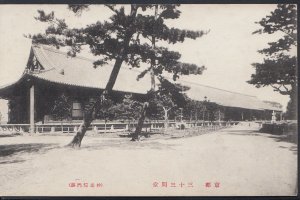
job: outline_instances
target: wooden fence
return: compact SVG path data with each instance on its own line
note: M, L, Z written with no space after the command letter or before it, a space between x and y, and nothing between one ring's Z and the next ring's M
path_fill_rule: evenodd
M125 132L134 129L137 124L136 122L131 123L121 122L111 122L107 123L99 122L95 122L97 123L92 123L88 130L92 130L97 133ZM80 125L78 122L74 123L59 123L55 122L57 123L37 124L35 126L35 133L53 133L57 132L68 133L73 133L77 131ZM196 121L181 122L169 121L168 124L168 128L179 129L188 129L196 127L201 127L205 128L210 127L224 127L238 124L238 121L227 122L223 121L218 122L200 121L196 122ZM0 134L13 134L19 133L21 134L29 132L30 124L0 124ZM143 126L143 131L149 132L164 129L165 124L164 121L154 121L150 122L145 122Z

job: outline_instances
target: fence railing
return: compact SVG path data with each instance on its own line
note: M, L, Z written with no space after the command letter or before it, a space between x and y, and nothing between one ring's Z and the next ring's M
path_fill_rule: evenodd
M92 130L97 133L125 132L129 130L133 130L137 124L136 122L127 123L123 122L110 122L106 123L100 122L95 122L97 123L92 123L88 130ZM77 131L81 123L78 122L74 123L55 123L39 124L35 124L35 133L51 133L58 132L69 133L73 133ZM190 121L184 122L186 121L180 122L170 121L166 124L168 124L168 128L181 129L187 129L197 127L215 127L220 126L224 127L238 124L238 121L224 122L226 121L217 121L213 122L205 121ZM0 134L19 133L28 133L30 128L30 124L0 124ZM143 127L143 131L149 132L164 129L165 123L164 121L156 121L148 122L150 121L144 123Z

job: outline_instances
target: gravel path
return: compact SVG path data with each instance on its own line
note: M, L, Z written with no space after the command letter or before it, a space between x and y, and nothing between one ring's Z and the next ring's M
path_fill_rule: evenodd
M296 189L297 159L297 148L295 144L284 141L281 137L257 132L258 127L252 124L242 124L237 126L193 137L170 139L148 139L137 142L130 142L128 138L106 138L94 136L85 137L81 149L72 149L63 147L71 140L72 136L28 136L0 137L0 195L4 196L15 195L47 196L54 195L89 195L93 196L104 195L192 195L295 195Z

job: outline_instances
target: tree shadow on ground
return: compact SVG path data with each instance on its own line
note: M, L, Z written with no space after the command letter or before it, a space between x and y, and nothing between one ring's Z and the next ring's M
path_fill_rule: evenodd
M238 135L259 136L266 136L266 137L275 139L276 142L288 142L292 143L297 144L297 141L296 141L292 139L286 135L280 134L282 135L277 134L261 132L258 130L231 130L226 132L229 134Z
M145 149L145 148L149 149L158 150L167 150L174 149L175 146L179 146L175 144L167 144L156 141L134 141L134 142L127 139L123 139L125 140L108 140L102 141L99 143L94 143L81 146L81 149L96 150L98 150L110 148L115 148L127 150L141 149Z
M58 148L58 146L57 144L53 144L35 143L30 143L26 144L18 144L4 145L0 145L0 158L17 155L25 153L35 153L39 152L40 153L44 153L49 150L54 148Z
M234 135L240 135L255 136L260 136L260 132L257 130L227 130L226 133Z
M11 159L13 160L0 161L0 164L8 164L21 163L27 160L21 159Z
M292 151L294 155L298 155L298 147L297 146L293 146L288 149L291 151Z
M273 139L276 142L286 142L291 143L294 145L290 147L280 146L278 147L283 148L284 148L289 150L293 152L293 154L297 154L298 152L297 144L297 140L292 138L287 135L281 135L269 133L260 132L259 130L231 130L227 132L228 134L237 135L257 136L261 136Z
M285 142L292 143L292 146L290 147L279 146L280 148L284 148L288 149L287 148L291 151L292 151L294 155L297 155L298 153L298 148L297 139L289 137L288 135L274 135L266 133L267 137L272 139L276 141L277 142Z
M294 155L297 155L298 153L298 149L296 145L294 146L289 147L283 146L279 146L280 148L287 149L293 152Z
M297 144L297 140L292 138L287 135L276 135L269 133L265 133L263 134L268 135L266 136L273 139L277 142L288 142L290 143Z
M13 137L20 136L20 134L2 134L1 132L0 137L0 138L3 137Z

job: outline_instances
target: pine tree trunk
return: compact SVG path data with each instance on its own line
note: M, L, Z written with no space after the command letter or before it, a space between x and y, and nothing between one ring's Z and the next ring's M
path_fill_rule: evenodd
M128 49L130 41L134 33L132 30L128 30L126 33L124 40L124 45L123 47L120 51L119 55L116 59L113 69L111 73L104 92L100 94L94 103L90 104L88 105L90 105L87 111L84 116L83 121L78 130L76 134L71 142L68 146L75 147L79 147L81 146L81 142L88 128L91 124L93 120L93 114L97 109L101 109L101 101L105 99L105 95L111 93L116 81L121 67L125 57L127 54ZM137 6L133 5L131 5L131 21L133 24L137 13Z
M68 146L75 147L79 147L81 146L81 142L87 130L91 124L93 120L93 113L95 113L95 110L101 109L101 101L105 99L105 95L110 93L115 83L120 69L123 61L123 59L119 58L118 58L115 63L114 67L112 71L108 82L106 86L106 90L99 95L95 102L93 102L89 103L88 108L85 110L82 124L80 126L76 134L71 142Z
M135 141L139 140L139 136L142 130L142 129L146 115L147 108L149 104L148 102L145 102L142 108L138 122L137 126L136 127L135 131L132 135L132 137L131 141Z
M138 138L142 130L142 129L146 115L146 111L149 104L149 102L145 102L142 109L138 122L137 126L134 133L132 135L132 140L130 141L134 141L138 140ZM154 69L153 69L156 63L155 62L155 58L152 58L151 61L150 73L151 81L151 90L149 91L155 91L155 78ZM156 5L155 8L155 12L154 17L155 15L155 21L157 18L158 5ZM153 34L152 39L152 45L155 50L155 37Z
M67 145L70 146L74 148L75 147L79 148L81 146L81 142L86 132L92 121L92 119L93 118L85 116L87 117L84 117L84 119L82 123L78 129L78 130L75 136L71 142Z
M149 102L145 102L142 109L138 122L137 126L134 133L132 135L132 140L130 141L134 141L138 140L138 138L142 130L142 129L146 115L147 108L149 104ZM155 58L152 58L151 61L150 73L151 81L151 90L149 91L155 91L155 78L154 69L153 69L156 63L155 62ZM154 17L155 15L155 21L157 18L158 5L156 5L155 8L155 12ZM152 39L152 45L154 49L155 47L155 37L153 34Z

